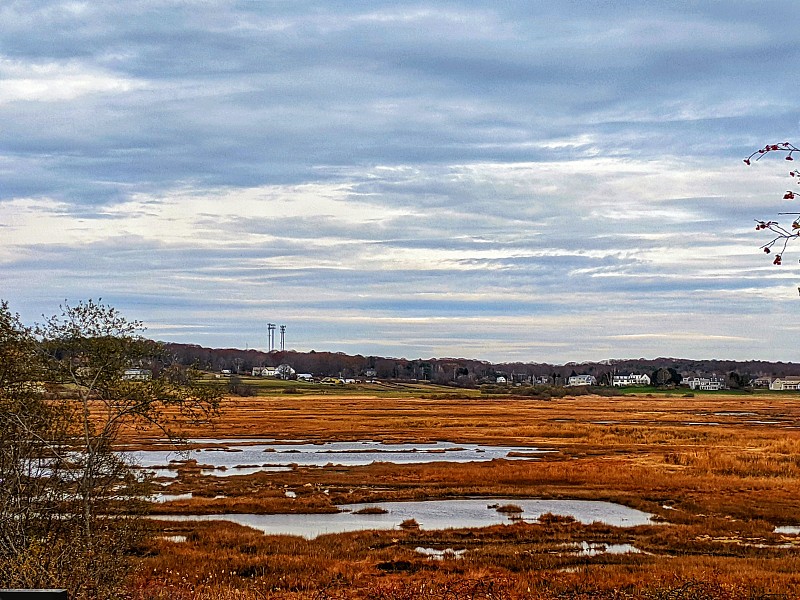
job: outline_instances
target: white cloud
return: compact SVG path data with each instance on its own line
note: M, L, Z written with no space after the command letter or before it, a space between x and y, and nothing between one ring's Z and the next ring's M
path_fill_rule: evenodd
M145 82L123 77L74 60L58 62L36 62L16 60L0 56L0 79L3 83L0 87L0 104L19 101L51 103L69 101L91 94L121 94L147 87Z

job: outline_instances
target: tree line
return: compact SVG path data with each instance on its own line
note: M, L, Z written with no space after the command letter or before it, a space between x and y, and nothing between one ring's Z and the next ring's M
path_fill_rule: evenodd
M595 376L599 382L609 381L611 376L633 373L648 374L654 382L658 370L667 370L673 383L679 383L683 375L698 376L714 374L725 378L736 387L742 387L754 377L800 375L800 365L791 362L704 360L675 358L625 359L596 362L569 363L564 365L545 363L493 363L476 359L448 358L408 359L317 351L304 352L292 351L279 351L265 352L252 349L244 350L231 348L217 349L187 344L165 343L164 347L177 365L192 365L211 371L229 370L233 373L247 374L252 372L253 367L289 364L299 373L310 373L317 377L372 377L389 380L418 380L448 385L472 386L503 376L510 382L530 382L532 378L548 377L553 384L564 383L571 374L587 374Z

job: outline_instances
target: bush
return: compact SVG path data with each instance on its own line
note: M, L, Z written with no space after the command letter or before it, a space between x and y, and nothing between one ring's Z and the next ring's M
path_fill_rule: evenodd
M234 376L229 380L228 389L228 393L242 397L251 397L257 395L255 386L242 383L240 377Z
M500 513L515 514L523 513L523 509L519 505L511 504L499 506L495 510Z
M419 524L414 518L404 520L400 523L399 527L404 530L416 530L420 528Z
M380 507L374 506L369 506L353 512L352 514L361 515L368 515L387 514L388 510Z
M559 515L551 513L546 513L539 516L538 521L542 524L546 525L559 524L566 524L575 523L576 519L569 515Z

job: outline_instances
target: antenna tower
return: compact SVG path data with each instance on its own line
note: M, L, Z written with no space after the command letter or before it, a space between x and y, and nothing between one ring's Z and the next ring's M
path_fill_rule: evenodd
M285 350L285 337L286 325L280 325L280 350L283 351Z
M268 350L270 351L274 350L275 346L275 333L276 325L273 323L268 323L267 328L268 326Z

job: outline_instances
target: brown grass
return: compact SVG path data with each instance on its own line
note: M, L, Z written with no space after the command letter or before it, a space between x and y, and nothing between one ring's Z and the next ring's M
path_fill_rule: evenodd
M360 515L369 515L386 514L389 512L385 509L377 506L369 506L352 512L353 514Z
M458 531L397 530L323 536L315 540L268 536L228 523L152 524L163 532L189 536L184 544L155 539L142 549L141 569L130 587L133 598L467 598L795 598L800 592L800 540L772 533L775 524L798 524L797 499L800 495L800 407L800 396L782 395L667 397L570 397L548 401L520 398L289 396L227 399L219 421L187 433L193 437L267 437L279 439L338 440L374 439L389 442L447 441L549 448L557 451L538 460L498 460L486 463L394 465L383 462L361 467L296 468L292 471L212 479L187 470L167 491L194 491L193 499L155 507L160 512L214 513L231 512L325 512L342 503L477 496L605 499L651 512L666 524L626 529L576 523L567 517L545 516L537 523ZM585 542L609 544L631 543L645 554L583 556L565 550ZM460 559L431 560L413 551L417 546L468 550ZM153 442L132 431L129 441L145 448ZM296 491L297 499L285 499L284 489Z

